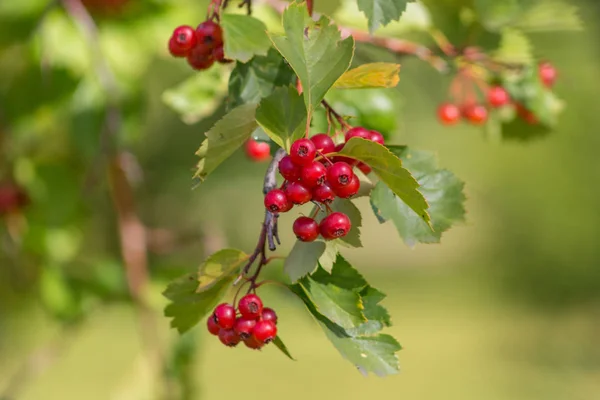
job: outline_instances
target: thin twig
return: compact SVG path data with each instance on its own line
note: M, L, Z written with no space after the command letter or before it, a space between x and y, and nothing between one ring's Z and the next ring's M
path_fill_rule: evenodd
M351 127L339 113L333 109L331 105L325 100L322 100L321 104L322 104L325 109L326 109L327 115L333 117L339 123L343 130L344 129L350 129Z

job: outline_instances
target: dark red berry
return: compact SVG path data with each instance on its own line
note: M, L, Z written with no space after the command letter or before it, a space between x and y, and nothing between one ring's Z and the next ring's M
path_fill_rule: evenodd
M289 155L284 156L278 164L280 174L287 180L292 182L300 179L301 175L301 171L302 167L294 163Z
M292 144L290 151L290 157L294 163L301 166L305 166L309 164L314 160L316 153L316 148L312 141L308 139L299 139Z
M209 332L213 335L218 335L221 328L217 323L215 320L214 315L211 315L207 320L207 328Z
M252 336L259 342L267 344L275 338L277 334L277 327L273 321L265 320L257 322L257 323L253 330Z
M326 134L322 133L312 136L310 139L313 143L318 151L322 153L322 154L326 154L331 153L335 151L335 144L330 136Z
M456 124L460 120L461 114L460 109L457 105L449 103L444 103L438 107L438 117L441 123L445 125L451 125Z
M367 175L372 171L371 167L366 164L361 162L356 166L366 175Z
M327 179L332 189L335 191L337 187L348 185L351 181L354 174L350 165L344 162L336 162L327 169Z
M211 52L201 45L197 45L188 53L187 58L188 64L193 68L197 70L204 70L209 68L214 63L214 59Z
M249 319L244 317L241 317L236 319L234 327L234 331L240 336L242 340L248 339L251 335L253 329L256 324L256 318Z
M555 85L558 75L558 73L555 67L551 63L547 62L543 62L539 64L538 70L540 78L542 82L545 86L549 88Z
M213 314L214 322L219 325L220 328L225 329L229 329L233 328L235 321L236 315L235 309L231 304L223 303L218 305L215 309Z
M310 201L312 197L310 190L306 186L299 182L289 182L285 188L285 194L290 202L294 204L300 204L298 205L304 204Z
M213 57L217 62L224 63L228 61L229 60L225 60L224 49L222 45L214 48L212 52Z
M276 313L273 309L266 307L264 308L263 309L262 316L262 320L271 321L277 324L278 318Z
M248 348L256 350L260 350L264 345L264 343L258 341L255 337L251 336L251 337L245 340L244 339L244 343Z
M365 128L361 127L354 127L346 132L345 136L345 140L348 141L352 138L354 137L358 137L363 138L368 140L370 138L371 132L371 131Z
M248 157L253 160L259 162L268 160L270 157L270 147L269 143L265 142L260 142L250 138L246 143L245 150Z
M198 43L205 45L212 50L213 48L217 47L222 46L223 42L223 35L221 27L216 23L209 20L202 23L197 27L196 32Z
M29 198L26 192L22 188L11 182L2 182L0 185L0 216L15 212L26 206L29 202Z
M351 224L350 220L346 214L338 212L334 212L322 220L319 227L320 233L326 240L330 240L338 238L345 236L349 232L351 228Z
M312 192L312 199L318 202L328 204L334 201L336 196L334 192L328 184L323 184L314 188Z
M235 347L241 340L240 336L232 329L221 329L218 334L219 340L225 345L229 347Z
M359 178L354 174L352 178L348 185L335 187L334 191L337 196L341 198L349 198L353 196L357 193L360 188L360 182Z
M493 107L502 107L510 102L510 97L507 91L503 87L499 86L494 86L489 89L487 96L489 104Z
M169 42L169 49L172 55L177 57L181 57L186 55L197 45L197 40L194 29L190 26L184 25L176 28L173 33Z
M472 104L464 107L463 114L466 119L471 123L477 125L484 124L487 120L488 116L488 112L486 107L482 105L478 104Z
M241 298L238 304L238 309L243 317L249 319L254 319L258 318L261 314L263 309L263 304L261 298L254 294L248 294Z
M318 237L319 233L319 226L315 220L309 217L301 216L294 221L293 227L293 231L296 236L298 240L305 242L312 242Z
M289 202L288 198L283 190L277 189L273 189L266 194L264 200L264 204L266 209L274 213L281 212L285 212L291 208Z
M379 144L384 145L385 140L383 135L379 132L372 130L370 131L369 140L370 140Z
M325 182L327 173L327 169L321 162L313 161L312 163L303 167L301 171L301 182L306 186L310 188L323 184Z

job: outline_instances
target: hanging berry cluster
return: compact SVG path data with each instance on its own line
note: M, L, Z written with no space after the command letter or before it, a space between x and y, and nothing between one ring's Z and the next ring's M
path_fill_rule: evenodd
M277 315L273 309L264 307L261 298L255 294L248 294L241 298L238 304L237 311L233 305L227 303L223 303L217 306L207 321L207 328L210 333L218 337L223 344L229 347L236 347L242 340L248 348L255 349L260 349L265 345L274 340L277 335Z
M177 27L169 40L168 46L170 54L175 57L186 57L188 64L193 68L197 70L205 70L212 66L215 61L222 63L230 62L224 58L223 41L223 34L220 25L211 20L207 20L199 25L196 29L186 25Z
M317 239L319 234L326 240L332 240L346 236L351 228L351 221L345 213L331 211L330 205L337 197L346 199L355 195L360 190L360 180L353 170L354 165L366 173L370 172L370 168L347 157L337 156L330 158L326 155L341 151L345 143L336 146L331 137L326 134L322 133L314 136L309 139L299 139L292 144L289 155L284 156L278 166L279 172L285 180L281 188L272 190L266 194L264 201L265 207L273 213L287 212L295 205L301 205L312 201L327 210L328 215L319 223L312 217L302 216L296 219L293 225L293 232L300 241L311 242ZM359 127L355 127L347 131L345 135L346 142L355 136L383 144L384 140L383 136L378 132Z

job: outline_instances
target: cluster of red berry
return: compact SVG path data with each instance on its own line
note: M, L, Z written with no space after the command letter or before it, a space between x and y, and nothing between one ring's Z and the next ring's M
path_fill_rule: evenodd
M355 195L360 187L360 179L352 172L355 165L365 172L370 168L365 165L359 165L355 160L340 156L328 158L327 154L340 151L345 143L336 146L331 137L324 133L313 136L309 139L299 139L292 144L289 155L285 156L279 163L279 171L285 180L281 188L272 190L265 195L264 202L265 206L270 212L277 213L286 212L292 209L293 205L300 205L311 201L323 205L329 213L319 224L313 218L302 216L294 221L293 230L297 238L302 241L309 242L314 241L320 235L327 241L345 236L351 230L351 221L346 214L339 212L332 212L329 205L336 197L349 198ZM361 127L356 127L349 130L345 135L346 141L354 137L359 137L383 144L385 139L379 132L371 131Z
M0 183L0 217L17 211L23 208L29 203L29 199L26 192L24 190L13 183L8 182L6 183Z
M188 62L191 67L197 70L201 70L208 69L216 61L222 63L230 62L224 58L223 41L223 35L221 27L212 20L207 20L199 25L195 30L190 26L185 25L177 27L174 31L168 43L168 47L172 56L177 57L186 57Z
M277 315L273 309L264 307L261 298L254 294L248 294L240 299L238 306L239 316L237 316L235 307L231 304L223 303L217 306L207 321L207 328L210 333L218 337L223 344L229 347L236 347L242 340L248 348L255 349L260 349L266 344L270 343L277 335Z
M458 105L451 103L442 103L438 109L438 119L445 125L452 125L458 123L461 118L465 118L469 122L475 125L480 125L486 123L488 116L488 109L484 104L472 103ZM505 106L511 103L511 99L509 93L501 86L496 85L489 88L487 92L487 101L490 107L497 108ZM547 62L539 63L539 76L543 84L549 88L553 86L557 78L557 72L554 66ZM519 103L513 103L518 115L527 122L531 124L537 124L537 119L532 112Z

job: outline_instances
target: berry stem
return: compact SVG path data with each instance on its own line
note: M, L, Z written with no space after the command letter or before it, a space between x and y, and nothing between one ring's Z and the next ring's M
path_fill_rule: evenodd
M332 107L326 100L322 100L322 104L325 109L326 109L327 113L329 119L334 118L339 123L343 130L344 129L350 129L351 127L344 119L340 114L335 111Z
M311 17L313 16L314 4L313 0L306 0L308 12Z
M438 29L430 29L429 33L440 49L449 57L456 57L457 53L455 48L446 36Z

